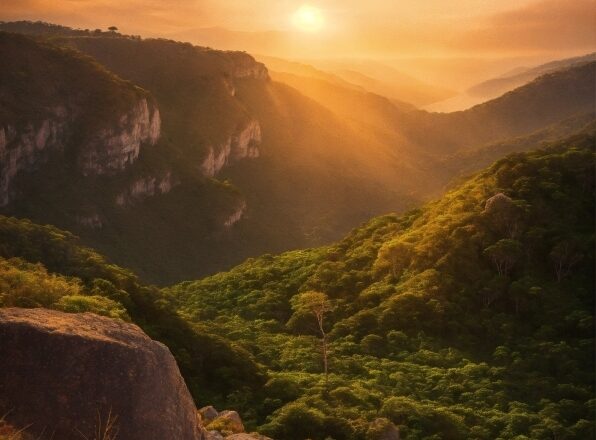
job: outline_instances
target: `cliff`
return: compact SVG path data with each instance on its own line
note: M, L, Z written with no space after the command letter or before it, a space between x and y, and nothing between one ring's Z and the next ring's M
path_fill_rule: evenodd
M140 177L136 179L123 191L117 195L115 201L118 206L124 207L132 205L145 199L156 195L169 193L172 189L180 183L174 176L173 178L171 171L167 171L163 175L155 176L150 176Z
M38 171L51 159L56 159L69 174L86 176L115 173L123 170L137 159L142 145L155 145L160 137L161 119L155 100L145 91L115 76L88 58L71 50L61 49L20 36L0 32L0 57L11 60L11 68L0 71L0 206L5 206L18 195L17 177Z
M117 123L101 129L90 135L90 139L83 146L79 161L83 174L102 174L122 170L135 161L139 155L141 144L155 145L159 139L161 122L159 111L155 103L143 98L135 103L128 111L121 115Z
M259 122L255 119L253 119L236 129L223 143L215 147L210 145L207 150L207 155L201 164L200 168L203 175L211 177L215 176L224 166L242 159L249 158L256 158L260 156L259 148L261 141L261 128Z

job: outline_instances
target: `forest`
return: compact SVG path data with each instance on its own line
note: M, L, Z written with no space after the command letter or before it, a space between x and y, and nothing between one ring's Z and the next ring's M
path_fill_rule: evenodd
M408 213L375 218L333 245L252 259L225 273L159 290L142 284L131 272L110 264L96 252L81 246L75 236L57 229L7 217L0 221L0 302L2 306L45 307L72 312L88 311L134 322L170 347L198 404L225 403L241 411L246 424L276 439L377 439L387 423L394 423L408 439L515 439L590 438L593 434L593 322L594 236L593 232L594 134L584 133L535 152L508 156L431 203Z

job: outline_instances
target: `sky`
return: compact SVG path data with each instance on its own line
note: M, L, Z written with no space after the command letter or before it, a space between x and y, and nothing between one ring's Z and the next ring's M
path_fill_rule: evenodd
M283 0L0 0L0 20L30 19L48 21L75 27L95 29L116 25L123 33L168 37L224 49L243 49L251 52L294 58L335 56L344 57L476 57L561 56L585 53L596 49L596 0L313 0L305 1ZM300 15L305 8L312 12Z

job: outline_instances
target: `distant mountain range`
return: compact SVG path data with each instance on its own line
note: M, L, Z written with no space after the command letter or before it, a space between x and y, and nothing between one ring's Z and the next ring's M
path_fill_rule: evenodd
M549 62L538 66L529 68L525 67L519 67L501 76L484 81L473 86L462 93L442 101L433 103L425 107L428 111L435 111L448 112L466 109L488 100L493 99L514 89L522 86L543 75L574 66L592 62L596 60L596 53L587 54L587 55Z

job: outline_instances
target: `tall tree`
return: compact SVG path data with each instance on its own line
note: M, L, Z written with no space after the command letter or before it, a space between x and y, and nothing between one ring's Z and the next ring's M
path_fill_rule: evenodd
M325 315L333 309L333 305L325 293L314 291L307 291L294 297L292 301L292 306L295 312L302 313L310 313L315 317L319 331L321 335L322 356L325 376L326 383L328 379L328 364L329 344L327 334L325 330L324 321Z

